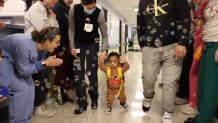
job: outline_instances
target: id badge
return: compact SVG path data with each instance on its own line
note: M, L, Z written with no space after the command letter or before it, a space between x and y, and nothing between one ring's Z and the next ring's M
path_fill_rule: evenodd
M80 53L80 49L76 49L76 53Z
M91 32L93 29L93 24L88 24L86 23L84 27L84 30L87 32Z

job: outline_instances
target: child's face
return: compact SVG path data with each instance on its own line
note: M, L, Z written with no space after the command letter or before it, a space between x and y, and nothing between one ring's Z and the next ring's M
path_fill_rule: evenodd
M111 56L108 60L108 64L111 69L114 69L118 67L119 60L117 56Z

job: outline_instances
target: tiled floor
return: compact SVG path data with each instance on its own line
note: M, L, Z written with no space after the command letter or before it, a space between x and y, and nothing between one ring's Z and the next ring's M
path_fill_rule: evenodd
M106 99L105 95L106 91L105 76L100 70L99 73L99 90L100 94L99 101L99 106L98 110L94 111L91 110L90 105L89 106L87 111L80 115L79 115L72 114L76 104L68 103L62 106L54 106L57 111L57 115L51 118L45 118L33 117L32 119L32 123L161 123L161 98L162 100L161 94L161 90L162 89L157 86L156 85L155 90L156 94L152 103L152 105L151 110L149 114L145 114L142 110L141 107L141 103L143 98L142 89L142 84L141 75L142 71L141 58L141 53L139 52L131 52L127 54L128 63L129 62L131 66L131 67L129 71L125 74L126 86L127 103L128 103L130 107L128 110L124 110L119 104L118 100L115 101L111 115L105 115L106 103ZM187 116L187 115L182 114L179 109L180 107L179 106L175 106L174 115L173 114L174 119L174 123L183 123Z

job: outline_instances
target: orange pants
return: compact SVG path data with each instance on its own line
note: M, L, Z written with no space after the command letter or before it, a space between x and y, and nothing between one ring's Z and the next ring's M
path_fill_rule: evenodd
M107 90L107 105L108 107L112 107L113 103L115 99L115 95L117 95L119 91L120 88L115 88L108 85ZM118 98L120 100L120 104L124 104L126 101L125 88L123 85Z

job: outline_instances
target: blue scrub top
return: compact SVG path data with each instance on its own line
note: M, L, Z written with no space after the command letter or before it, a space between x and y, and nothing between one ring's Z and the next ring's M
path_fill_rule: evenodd
M3 51L2 56L4 57L2 63L0 63L0 84L1 84L8 87L12 81L24 79L24 81L32 83L32 79L31 74L37 73L39 71L43 69L42 60L38 60L38 53L36 47L37 43L32 40L32 37L24 34L14 34L6 37L0 41L0 47L1 47Z

